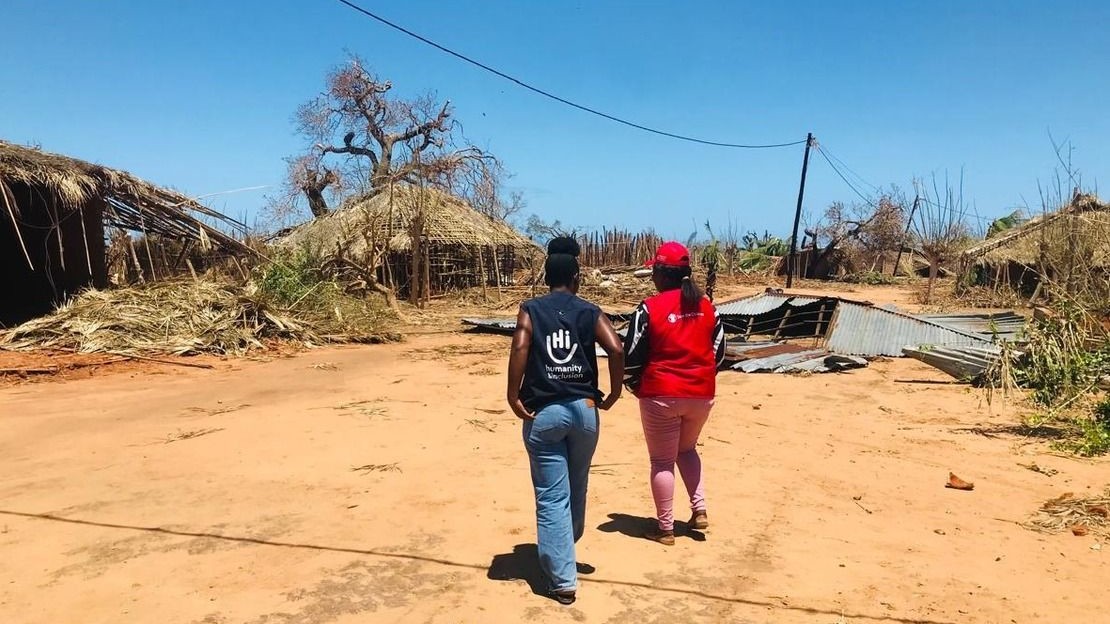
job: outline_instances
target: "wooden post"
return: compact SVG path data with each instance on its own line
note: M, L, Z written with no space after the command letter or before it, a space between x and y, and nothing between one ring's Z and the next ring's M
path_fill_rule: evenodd
M773 338L778 339L781 333L785 328L793 310L793 308L787 305L787 308L782 319L780 321L776 329Z
M488 303L486 272L484 260L484 250L480 245L475 247L478 258L479 272L479 280L480 278L483 301Z
M502 279L500 267L500 257L496 244L493 248L494 274L497 286L498 298L499 303L502 299L503 295L502 290Z
M805 146L799 191L796 208L796 212L792 231L790 257L789 255L786 287L791 289L793 282L793 278L794 274L797 270L797 254L798 232L803 202L808 163L811 147L814 141L812 133L808 133Z
M912 225L912 220L917 210L921 196L917 195L912 205L910 214L907 220L907 224L904 233L894 265L892 277L897 275L901 257ZM913 257L911 252L911 274L912 272L912 259Z

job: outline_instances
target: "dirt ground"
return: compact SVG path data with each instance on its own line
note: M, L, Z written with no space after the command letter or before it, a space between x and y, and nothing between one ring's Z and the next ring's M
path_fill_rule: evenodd
M638 537L652 512L646 452L633 399L606 413L591 480L587 530L578 558L595 569L582 577L578 603L566 608L537 594L533 502L519 424L503 404L506 337L429 332L394 345L317 349L291 356L215 363L213 370L156 365L0 387L0 623L180 622L189 624L410 622L659 623L665 622L950 623L1105 622L1106 551L1096 536L1042 535L1018 526L1045 500L1063 493L1099 494L1110 480L1108 464L1055 456L1044 442L1006 432L1015 419L1010 408L986 405L978 391L947 383L942 374L911 360L881 361L850 374L806 376L721 374L718 403L702 441L711 528L666 548ZM844 296L910 305L903 292L862 288ZM950 470L977 486L971 493L943 488ZM1059 472L1051 477L1020 467L1031 462Z

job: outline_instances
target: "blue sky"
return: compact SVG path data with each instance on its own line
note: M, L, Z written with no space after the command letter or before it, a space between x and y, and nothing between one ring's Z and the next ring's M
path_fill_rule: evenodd
M1047 133L1073 142L1075 162L1091 186L1110 168L1110 41L1098 30L1110 22L1110 2L820 2L768 3L744 2L360 2L365 6L428 37L569 99L669 131L729 142L779 142L803 139L808 131L870 183L909 186L912 177L965 169L965 198L985 217L1001 215L1024 203L1037 204L1037 181L1051 178L1056 161ZM195 196L264 184L272 189L212 197L211 206L250 221L284 174L283 157L303 150L290 121L295 108L322 88L325 71L355 51L404 95L433 90L451 101L470 141L501 156L529 203L528 212L580 226L654 227L665 234L684 236L707 219L720 228L730 219L744 229L790 231L803 149L733 150L687 144L633 130L548 101L377 24L332 0L201 0L169 2L46 0L5 0L3 53L0 63L0 138L119 167ZM805 207L816 215L831 201L856 197L818 156L811 163Z

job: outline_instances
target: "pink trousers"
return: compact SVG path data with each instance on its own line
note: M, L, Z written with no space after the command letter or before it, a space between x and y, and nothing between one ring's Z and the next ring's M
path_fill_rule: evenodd
M689 496L691 509L695 511L702 511L706 509L702 478L702 466L696 447L699 435L709 416L714 401L710 399L666 398L644 398L639 401L642 423L651 463L651 487L656 509L659 528L666 531L672 531L674 527L673 504L675 481L674 469L677 465Z

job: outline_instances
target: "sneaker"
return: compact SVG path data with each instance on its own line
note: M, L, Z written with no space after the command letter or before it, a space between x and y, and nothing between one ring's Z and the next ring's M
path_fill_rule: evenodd
M645 532L644 537L649 540L654 541L667 546L673 546L675 543L674 531L665 531L659 528L658 525L653 524L652 528L650 528Z
M572 590L573 591L553 591L551 595L558 602L562 605L568 606L574 604L576 600L576 592Z
M692 528L698 530L703 530L707 529L709 525L706 510L695 510L688 524Z

